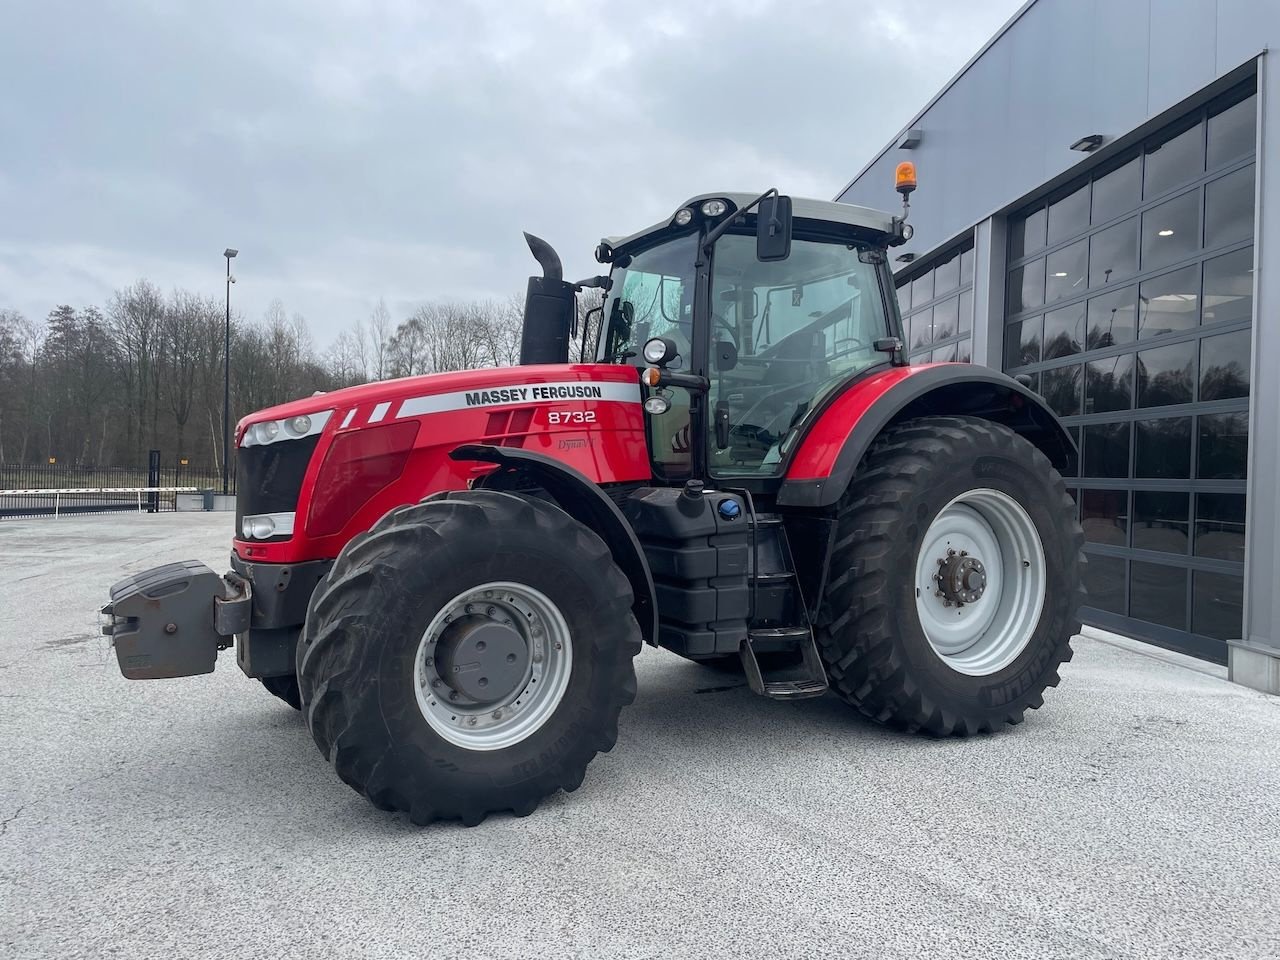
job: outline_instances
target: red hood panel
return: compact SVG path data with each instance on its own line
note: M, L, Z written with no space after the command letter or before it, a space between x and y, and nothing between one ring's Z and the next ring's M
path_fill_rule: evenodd
M356 407L436 394L499 387L511 384L532 384L581 380L638 383L638 369L631 366L611 364L556 364L477 369L400 378L355 386L295 400L257 411L242 418L236 428L237 440L245 427L256 422L281 419L328 410L344 411Z

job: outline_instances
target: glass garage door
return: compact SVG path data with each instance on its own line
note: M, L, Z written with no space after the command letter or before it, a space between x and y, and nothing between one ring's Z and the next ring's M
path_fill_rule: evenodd
M1070 480L1087 541L1087 621L1224 663L1227 639L1241 636L1253 270L1255 99L1252 88L1235 92L1153 137L1134 151L1013 217L1010 222L1005 370L1026 375L1075 434L1082 450L1079 476Z
M921 269L903 271L895 281L911 363L954 361L969 362L971 358L973 315L973 244L969 241L946 252Z

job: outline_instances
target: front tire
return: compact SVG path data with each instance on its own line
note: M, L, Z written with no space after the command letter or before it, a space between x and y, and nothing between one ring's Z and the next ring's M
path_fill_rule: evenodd
M641 650L640 630L631 612L632 591L601 538L552 504L497 491L452 491L393 511L347 546L312 598L299 651L298 675L306 720L317 745L345 782L382 809L407 811L415 823L457 818L472 826L498 810L527 816L547 794L577 789L593 756L614 746L620 710L634 700L636 686L632 658Z
M1072 656L1069 640L1080 628L1077 612L1084 599L1080 578L1083 536L1061 477L1037 448L1002 425L971 417L927 417L889 428L873 445L839 508L830 578L816 625L816 636L834 690L868 717L901 729L941 735L967 735L1021 722L1025 711L1042 706L1044 689L1059 682L1057 667Z

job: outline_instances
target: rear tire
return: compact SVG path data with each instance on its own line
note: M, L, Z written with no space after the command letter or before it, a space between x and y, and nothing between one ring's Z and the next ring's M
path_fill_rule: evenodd
M873 446L840 504L831 570L815 632L833 689L866 716L903 730L963 736L1021 722L1026 710L1041 707L1045 688L1059 683L1058 666L1071 658L1070 639L1080 628L1077 612L1085 596L1080 582L1083 536L1061 477L1037 448L1002 425L971 417L930 417L909 421L886 431ZM933 582L968 555L987 558L966 582L979 590L976 600L965 588ZM951 545L970 549L950 556Z
M312 598L299 651L298 676L307 724L318 747L343 780L381 809L407 811L415 824L454 818L473 826L497 810L526 816L551 792L577 789L592 758L616 743L618 713L636 697L633 658L641 648L640 630L631 612L632 590L599 536L550 503L501 492L478 490L449 492L393 511L345 548ZM463 697L453 718L447 696L461 680L443 681L473 668L468 661L449 669L444 640L433 639L495 608L483 598L453 617L477 590L476 598L496 593L497 617L513 631L523 631L519 656L543 671L540 689L533 674L513 681L511 700L467 708Z

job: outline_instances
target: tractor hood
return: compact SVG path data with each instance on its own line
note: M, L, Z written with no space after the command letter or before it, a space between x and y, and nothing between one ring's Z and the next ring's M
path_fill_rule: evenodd
M478 405L510 395L512 403L555 398L538 396L537 388L578 382L636 384L638 398L638 369L632 366L609 364L555 364L489 368L414 376L370 383L318 394L260 410L246 416L237 423L235 437L237 447L246 428L259 422L275 421L332 411L340 423L349 411L370 407L375 414L380 407L383 411L376 419L394 419L400 412L402 403L432 396L460 394L483 394L475 399ZM525 394L492 394L510 388L525 388Z

